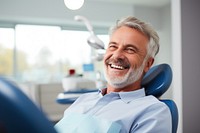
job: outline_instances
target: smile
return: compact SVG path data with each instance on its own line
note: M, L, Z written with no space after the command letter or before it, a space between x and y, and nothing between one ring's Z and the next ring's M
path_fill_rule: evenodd
M129 68L127 67L121 66L119 65L109 64L111 68L122 70Z
M122 70L125 69L124 67L112 64L111 63L110 67L113 68Z

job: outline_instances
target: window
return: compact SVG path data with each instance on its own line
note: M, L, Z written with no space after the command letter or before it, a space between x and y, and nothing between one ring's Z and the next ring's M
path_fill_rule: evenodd
M16 25L15 29L5 28L0 28L0 74L8 76L12 76L19 82L29 82L42 83L57 82L61 82L62 78L68 74L68 70L72 68L76 69L77 73L81 74L83 72L82 67L83 64L93 62L91 57L93 56L96 51L89 46L86 39L90 36L88 31L81 31L63 30L58 26L51 26L29 25ZM101 62L94 62L96 69L101 71L102 67ZM109 35L100 35L99 37L106 43Z
M58 52L59 44L59 34L61 30L60 27L52 26L47 26L25 25L17 25L15 29L16 31L16 46L17 52L16 56L17 68L17 78L19 81L26 82L34 82L45 83L49 81L56 81L56 79L60 78L59 71L61 63L59 60L57 52Z
M0 75L12 76L14 72L13 64L14 65L13 59L14 55L13 56L14 52L14 29L10 28L0 28Z

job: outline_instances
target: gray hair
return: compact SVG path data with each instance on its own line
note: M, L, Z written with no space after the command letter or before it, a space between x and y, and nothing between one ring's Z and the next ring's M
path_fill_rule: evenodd
M128 27L133 28L145 34L149 39L149 43L147 47L147 53L146 58L151 57L155 57L159 50L159 37L157 33L150 24L148 24L134 17L130 16L129 16L125 18L121 18L123 19L117 21L116 25L110 28L109 34L112 35L113 33L114 32L119 28L123 26L127 26Z

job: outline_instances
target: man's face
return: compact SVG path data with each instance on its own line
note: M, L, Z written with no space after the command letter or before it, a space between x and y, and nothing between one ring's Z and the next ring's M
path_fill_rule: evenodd
M117 88L123 88L131 84L134 84L134 82L140 79L143 73L146 66L146 62L144 62L144 59L147 53L148 38L142 33L134 29L127 27L123 26L115 31L110 38L110 41L104 57L104 64L105 70L104 68L106 79L107 77L108 82L112 87Z

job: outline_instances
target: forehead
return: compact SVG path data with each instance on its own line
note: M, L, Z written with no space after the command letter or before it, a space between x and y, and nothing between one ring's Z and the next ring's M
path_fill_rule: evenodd
M148 44L149 40L147 36L143 33L140 31L136 29L125 26L123 26L119 28L113 32L113 33L110 37L110 41L115 41L113 42L118 43L120 44L122 43L127 44L125 43L129 44L140 45L144 45L146 46Z
M110 37L110 43L112 42L119 45L125 45L123 46L130 45L128 46L133 45L135 46L133 47L136 47L141 50L143 51L144 50L146 51L147 50L147 46L149 41L148 37L143 33L140 31L136 30L136 29L125 26L123 26L114 31L112 35Z

